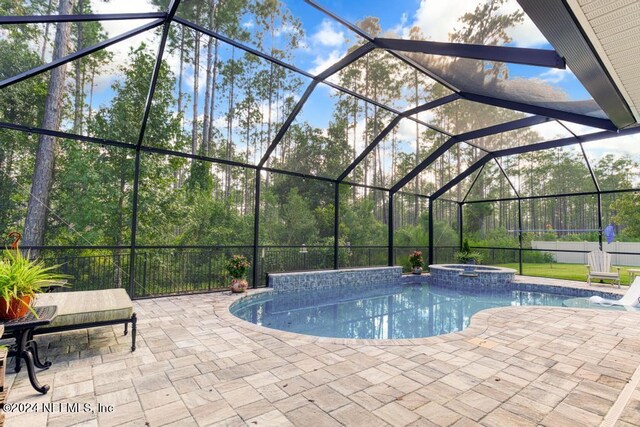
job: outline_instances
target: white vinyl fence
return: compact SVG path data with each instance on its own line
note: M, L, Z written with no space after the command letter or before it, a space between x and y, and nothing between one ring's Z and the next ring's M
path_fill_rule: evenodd
M552 254L558 263L587 264L587 253L552 252L555 250L578 251L591 251L598 250L598 242L570 242L548 241L532 241L532 248L548 251ZM612 264L616 266L640 266L640 242L629 243L625 242L614 242L610 244L603 242L603 250L612 254ZM614 252L634 253L634 255L615 254Z

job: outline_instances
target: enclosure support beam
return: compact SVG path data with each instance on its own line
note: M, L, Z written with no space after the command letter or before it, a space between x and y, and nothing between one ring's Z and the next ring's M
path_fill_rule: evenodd
M261 172L257 168L255 179L255 194L254 217L254 229L253 254L252 285L254 289L258 287L259 243L259 229L260 207L261 178Z
M129 296L133 299L135 296L135 290L134 286L136 242L137 235L138 213L139 189L139 184L141 152L136 150L134 174L133 192L132 201L132 209L131 232L130 244L129 267Z
M413 179L421 172L434 162L441 156L443 155L458 142L456 138L452 137L446 141L439 147L435 150L417 166L407 174L397 183L391 188L392 191L397 192Z
M167 14L164 12L147 12L145 13L124 13L102 14L81 14L59 15L36 15L14 16L4 16L0 17L0 25L30 24L45 23L74 22L88 22L113 21L149 19L165 19Z
M566 64L563 58L554 50L538 49L503 46L483 45L459 43L438 42L432 41L385 38L375 38L373 41L378 47L395 51L419 53L431 55L437 55L488 61L493 61L561 69L566 69Z
M160 71L164 50L168 36L169 28L169 21L175 13L181 0L173 0L170 4L164 24L162 36L159 47L146 101L144 114L140 132L136 147L135 169L134 172L132 218L131 241L129 275L129 287L130 297L134 299L135 266L136 242L138 217L139 192L141 151L141 147L144 136L147 121L151 106L151 102L155 89L156 84Z
M375 147L382 140L386 137L401 120L403 118L400 116L396 116L372 141L358 156L343 172L337 179L338 182L342 182Z
M392 187L392 190L396 192L398 191L452 147L459 142L485 137L531 126L549 121L548 117L538 116L531 116L505 123L479 129L453 136L435 150L425 159Z
M339 211L340 200L339 196L340 190L340 183L335 181L334 188L334 249L334 268L336 271L339 267Z
M476 183L482 174L486 164L484 164L478 173L473 180L473 181L462 200L462 203L465 203L471 192L474 188L476 184Z
M179 16L175 16L173 21L201 33L246 52L250 53L269 62L276 64L291 71L295 72L308 78L313 79L313 75L303 70L258 50L245 45L202 26L187 20Z
M492 152L471 165L468 169L463 172L431 195L432 198L437 198L446 192L450 188L494 158L526 153L576 144L580 142L585 142L606 139L624 135L630 135L640 133L640 127L630 128L614 132L605 131L582 136L578 139L577 137L571 137L554 140L531 145L515 147ZM586 193L560 194L554 196L563 196L587 194L598 194L598 192L584 192ZM391 189L398 191L397 184ZM537 197L527 197L531 199ZM547 196L537 196L540 197L549 197ZM501 200L510 200L508 199L498 199Z
M434 230L433 205L434 199L430 197L429 199L428 214L428 265L434 264Z
M163 26L163 30L160 41L149 88L147 95L139 136L138 135L137 148L139 149L143 142L150 111L155 90L162 66L162 60L169 34L170 27L170 23L174 16L180 3L180 0L172 0L168 8L166 19Z
M464 203L459 201L458 206L458 217L459 239L459 250L462 251L463 247L463 209Z
M371 152L399 123L404 118L409 118L414 115L452 102L460 98L457 94L453 94L446 96L413 108L402 113L396 116L371 142L345 170L338 178L338 182L342 182Z
M585 150L582 143L580 143L579 146L584 159L589 171L591 177L597 192L600 192L601 190L599 183L589 160Z
M371 43L367 43L359 47L351 52L345 56L340 60L330 66L315 77L315 81L316 80L324 81L332 75L336 73L345 68L359 59L366 55L370 52L375 49L375 45Z
M611 131L617 131L618 129L609 119L605 119L574 113L518 102L512 101L466 92L460 92L460 95L465 99L472 101L494 106L552 118L562 120Z
M394 193L390 192L389 191L388 214L388 266L394 266L394 214L393 201Z
M374 38L366 32L361 29L357 26L351 23L332 12L327 9L314 0L305 0L306 3L315 8L332 19L338 22L360 37L370 42L374 42ZM457 92L457 88L434 73L432 73L424 67L417 63L413 60L402 54L393 50L386 50L392 55L407 64L423 73L452 91Z
M301 110L318 83L315 79L309 85L302 96L289 115L265 152L258 165L258 169L262 168L268 160L270 156L286 133L298 114Z
M522 223L522 212L521 199L518 199L518 229L519 249L518 253L519 263L519 274L522 275L523 273L523 246Z
M477 170L481 168L489 161L494 157L491 154L486 156L470 166L463 172L450 181L438 190L432 194L432 198L436 199L445 193L451 188L467 177L473 174Z
M498 166L502 174L505 178L514 192L514 193L519 199L520 195L518 191L511 180L506 173L501 164L496 157L495 159L494 157L495 162Z
M601 194L599 191L597 194L597 200L598 222L598 230L599 228L598 235L599 249L603 251L603 229L602 206L602 201Z
M582 143L577 145L579 145L582 155L587 166L597 192L597 201L598 223L598 237L599 249L603 251L603 228L602 207L601 188L587 155ZM579 140L581 138L576 136Z
M509 197L497 199L487 199L466 201L465 204L486 203L495 202L524 200L531 200L573 196L594 196L598 194L597 190L588 192L564 193L532 196ZM635 188L614 190L602 190L600 194L609 194L633 192L640 192L640 187ZM442 200L456 202L451 200L440 198Z
M83 48L73 53L45 64L36 67L0 81L0 89L4 88L40 74L62 65L81 58L120 42L157 27L163 24L163 20L159 19L141 26L127 32L103 41L91 46Z

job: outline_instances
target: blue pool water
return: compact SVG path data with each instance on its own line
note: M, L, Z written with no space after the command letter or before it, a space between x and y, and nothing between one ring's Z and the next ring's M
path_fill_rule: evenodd
M434 336L462 330L468 326L471 318L475 313L488 308L506 306L563 306L563 302L568 301L572 307L590 307L586 299L577 299L573 296L540 292L513 290L474 293L449 289L432 285L412 285L386 284L366 288L307 292L269 292L244 298L231 307L231 312L240 318L269 328L315 336L345 338L376 339L403 339Z

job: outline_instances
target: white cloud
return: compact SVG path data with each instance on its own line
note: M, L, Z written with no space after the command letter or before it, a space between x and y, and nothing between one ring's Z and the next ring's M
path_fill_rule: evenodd
M556 121L550 121L537 125L533 126L529 129L535 132L540 136L539 142L553 140L555 139L571 137L573 135Z
M436 115L435 111L432 109L417 114L414 116L415 118L430 124L434 124L436 120Z
M421 0L420 5L415 13L413 22L408 26L402 26L402 31L397 32L406 38L408 31L412 26L418 26L427 38L434 41L449 41L449 34L463 25L457 20L466 13L470 13L474 11L479 2L467 0L451 1ZM516 27L509 30L508 34L513 38L513 44L522 47L542 46L548 42L530 19L525 15L524 22ZM515 0L510 0L501 8L500 12L506 14L522 9Z
M344 51L337 49L331 51L327 54L323 54L316 56L313 60L314 66L307 71L315 76L320 73L335 63L339 60L344 56Z
M157 49L157 37L155 31L151 30L124 40L105 49L113 55L110 63L102 66L100 72L94 80L94 94L109 91L112 84L120 75L120 67L128 63L130 49L138 47L144 41L150 49ZM94 14L127 13L136 13L157 11L157 7L152 5L151 0L142 0L132 1L124 0L98 1L92 0L91 7ZM115 37L150 22L150 20L114 20L100 22L107 38Z
M274 35L275 37L279 37L283 35L295 33L296 32L296 28L289 24L285 24L287 25L282 25L276 28L275 32L274 30Z
M557 84L563 81L568 77L572 77L572 73L567 69L550 69L542 73L538 77L538 78L551 84Z
M566 121L561 121L567 128L578 136L583 135L600 132L603 130L595 128L588 126Z
M418 26L426 37L427 39L435 41L448 41L449 37L449 33L453 31L455 27L459 27L458 18L466 13L474 10L477 3L474 1L444 1L422 0L414 16L414 21L410 26Z
M524 17L524 21L520 24L508 30L508 34L513 38L513 44L519 47L540 47L548 44L547 40L538 29L532 20L525 14ZM517 11L522 11L522 9L518 3L514 0L509 0L500 10L502 13L507 14Z
M101 0L91 0L91 7L94 13L98 14L117 13L135 13L154 12L159 11L158 7L153 5L150 0L137 0L133 1L129 0L111 0L107 1Z
M390 33L390 37L393 37L393 35L403 35L408 32L409 28L407 26L408 19L408 15L405 11L401 16L400 22L395 26L389 29L388 33Z
M534 23L525 14L525 21L521 24L508 30L507 33L512 39L514 45L518 47L536 48L544 47L549 44L547 40L538 29Z
M317 45L331 47L335 47L343 45L345 40L345 33L341 30L337 30L337 25L332 21L327 20L323 20L317 32L313 34L310 38L314 45Z
M617 156L623 156L627 155L636 160L636 161L640 161L640 134L634 134L632 135L625 135L612 138L598 140L585 143L583 145L589 156L590 154L590 161L593 156L599 158L609 154L613 154Z
M153 32L149 33L145 32L121 42L107 48L106 51L112 54L112 58L109 63L102 65L94 80L94 93L98 93L109 90L114 81L121 77L121 73L120 68L129 63L129 56L130 48L137 48L143 41L153 53L157 49L156 36Z

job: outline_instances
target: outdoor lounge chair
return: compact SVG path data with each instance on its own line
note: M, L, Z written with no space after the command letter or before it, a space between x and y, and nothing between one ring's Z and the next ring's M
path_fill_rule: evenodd
M588 256L588 264L587 266L588 270L587 281L590 286L592 279L607 280L611 280L613 284L617 284L618 288L620 288L620 267L613 267L618 271L614 272L611 272L611 255L606 252L597 250L589 253Z
M85 291L55 292L38 294L35 301L34 306L44 306L57 305L57 315L50 324L36 329L34 335L112 325L117 324L124 324L124 335L128 334L128 323L132 324L131 333L132 343L131 350L135 352L136 344L136 326L137 318L133 310L133 304L126 291L122 288L114 289Z
M637 277L631 285L623 297L617 300L607 299L603 298L599 296L592 296L589 298L590 302L599 304L608 305L617 305L631 307L636 307L640 306L640 277Z

